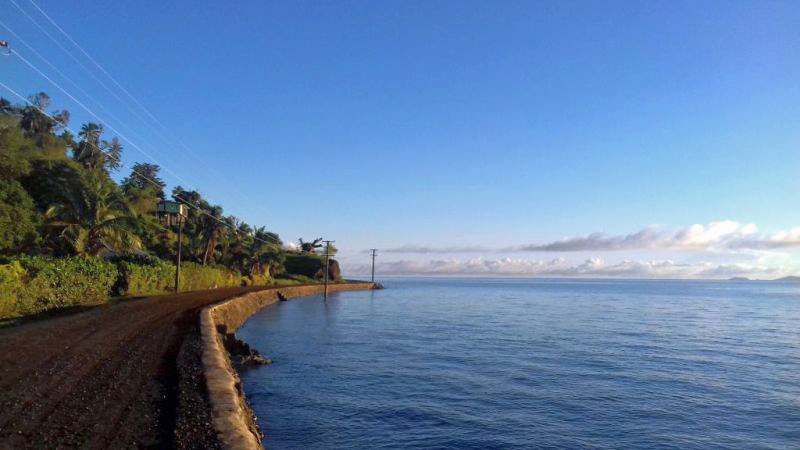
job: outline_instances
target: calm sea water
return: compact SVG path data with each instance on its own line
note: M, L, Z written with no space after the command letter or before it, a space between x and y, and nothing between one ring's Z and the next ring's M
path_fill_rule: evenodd
M800 449L800 285L749 282L589 281L482 279L396 279L385 281L387 291L335 293L323 304L321 297L296 299L270 307L253 316L237 334L276 362L243 373L244 389L266 435L265 446L271 449L356 449L411 448L466 449L558 448Z

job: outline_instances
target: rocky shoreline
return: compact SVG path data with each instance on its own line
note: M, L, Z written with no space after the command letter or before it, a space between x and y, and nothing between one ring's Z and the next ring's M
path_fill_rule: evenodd
M254 292L230 299L203 309L200 314L200 340L202 344L202 366L213 429L216 433L217 444L222 448L260 449L263 435L257 423L256 417L246 401L237 370L252 366L272 362L259 354L246 343L236 338L234 332L253 314L265 306L295 297L320 294L325 287L319 285L290 287ZM329 292L349 290L366 290L382 288L374 283L351 282L329 285Z

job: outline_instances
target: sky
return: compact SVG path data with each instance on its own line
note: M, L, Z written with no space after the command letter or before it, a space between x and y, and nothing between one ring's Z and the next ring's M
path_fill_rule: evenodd
M72 129L87 121L102 121L109 137L120 136L125 146L121 179L134 162L158 162L167 185L195 189L242 220L274 230L287 242L318 237L336 240L345 274L368 272L368 248L379 248L379 274L416 274L679 278L773 277L800 274L800 211L797 207L800 125L800 4L792 1L720 2L452 1L132 2L0 0L0 40L8 40L16 55L0 57L0 80L22 96L45 90L52 98L52 110L69 109ZM19 101L2 87L0 96Z

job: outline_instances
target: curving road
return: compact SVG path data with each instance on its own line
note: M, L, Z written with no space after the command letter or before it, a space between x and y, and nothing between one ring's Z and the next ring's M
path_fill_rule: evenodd
M197 313L202 307L245 292L264 289L260 287L219 289L145 298L100 306L82 313L33 322L0 330L0 448L213 448L218 446L209 422L203 378L199 368L199 348L197 334Z

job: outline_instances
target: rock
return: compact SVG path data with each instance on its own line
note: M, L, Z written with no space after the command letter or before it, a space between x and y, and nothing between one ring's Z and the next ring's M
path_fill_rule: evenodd
M338 261L330 259L329 263L329 267L328 274L329 280L336 280L341 278L341 270ZM324 262L322 267L315 273L315 278L320 279L324 279Z
M246 368L251 366L272 364L272 359L263 357L257 350L251 348L247 343L235 337L234 333L226 333L223 338L224 345L230 356L233 364L239 368Z
M232 363L239 368L246 368L252 366L272 364L272 360L270 358L266 358L262 356L256 352L252 354L246 355L238 355L232 357Z
M259 354L251 355L250 362L257 365L263 365L272 364L272 360L269 358L265 358Z

